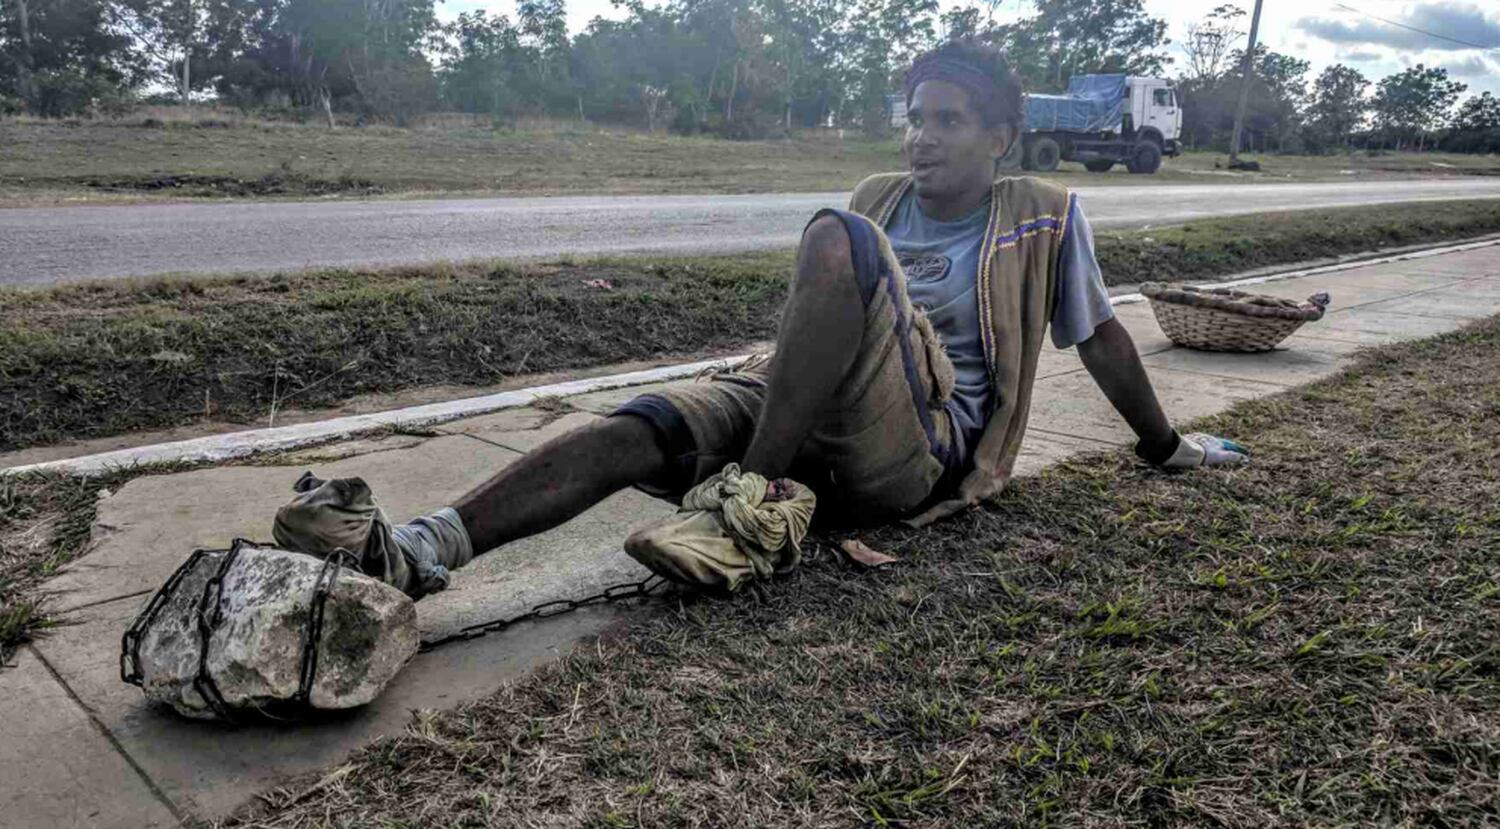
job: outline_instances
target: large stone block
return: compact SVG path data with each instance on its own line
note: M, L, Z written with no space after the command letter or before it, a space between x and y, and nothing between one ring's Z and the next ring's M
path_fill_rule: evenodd
M229 709L263 709L294 700L301 687L305 644L314 631L314 598L325 564L318 558L274 549L241 547L216 589L209 584L230 553L206 552L184 574L141 634L136 662L147 697L190 717L211 718L216 711L196 684L204 648L202 622L210 626L206 655L206 671ZM336 571L321 611L321 629L316 648L316 669L307 702L316 709L339 709L370 703L415 653L420 642L414 605L404 593L346 567Z

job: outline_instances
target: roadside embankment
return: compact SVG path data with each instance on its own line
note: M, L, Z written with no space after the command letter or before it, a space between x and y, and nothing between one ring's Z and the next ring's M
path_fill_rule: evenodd
M373 126L328 129L317 125L259 121L231 113L201 111L198 117L52 120L0 117L0 204L49 204L196 199L391 198L445 194L557 195L805 192L811 190L846 190L868 174L902 168L897 139L870 139L854 131L807 131L791 138L733 141L707 136L685 136L579 123L526 124L492 128L478 124L408 128ZM1264 173L1222 171L1223 154L1197 151L1168 161L1156 175L1091 174L1072 161L1047 176L1071 184L1241 184L1258 182L1341 181L1496 175L1500 170L1495 156L1434 153L1394 153L1317 156L1245 156L1261 163Z
M332 405L359 395L439 385L480 386L518 375L678 356L741 346L772 337L792 262L791 252L684 258L640 257L528 264L477 263L384 269L332 269L254 277L180 277L84 284L41 291L0 291L0 451L203 422L270 423L281 410ZM1182 226L1097 234L1098 257L1110 284L1128 284L1150 279L1207 279L1253 268L1394 246L1455 240L1500 231L1500 201L1459 201L1256 215L1191 222Z

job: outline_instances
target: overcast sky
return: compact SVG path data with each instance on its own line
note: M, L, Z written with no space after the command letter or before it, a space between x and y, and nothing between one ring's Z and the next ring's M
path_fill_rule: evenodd
M1261 39L1271 49L1309 59L1312 64L1309 80L1330 63L1342 62L1356 68L1372 81L1417 63L1446 67L1451 76L1469 85L1470 92L1489 91L1500 96L1500 3L1488 0L1482 4L1457 0L1406 2L1399 0L1346 0L1346 5L1360 9L1365 15L1343 8L1332 0L1264 0ZM1169 21L1169 36L1174 42L1167 50L1182 63L1178 43L1185 35L1185 27L1223 0L1144 0L1149 13ZM576 34L595 16L622 17L608 0L568 0L570 27ZM439 8L444 19L452 19L458 12L480 9L514 16L514 0L444 0ZM1014 19L1029 12L1029 0L1002 0L995 16L1002 21ZM1473 48L1388 25L1366 15L1373 15L1484 47ZM944 9L969 3L940 0ZM1253 0L1238 3L1248 12L1253 6Z

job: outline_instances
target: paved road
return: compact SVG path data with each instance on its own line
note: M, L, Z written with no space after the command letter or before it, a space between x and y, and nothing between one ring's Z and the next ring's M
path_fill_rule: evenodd
M78 280L184 272L269 271L311 266L389 264L488 257L525 258L639 251L722 252L792 245L810 213L823 206L843 206L845 193L720 196L565 197L403 201L270 203L206 203L0 210L0 285L39 285ZM1466 197L1500 198L1500 179L1476 179L1271 185L1111 186L1080 188L1096 227L1137 227L1212 215Z

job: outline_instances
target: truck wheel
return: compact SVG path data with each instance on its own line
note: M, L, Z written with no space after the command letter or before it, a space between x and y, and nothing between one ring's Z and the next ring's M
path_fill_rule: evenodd
M1133 174L1152 174L1158 171L1161 165L1162 157L1161 149L1154 142L1141 141L1133 149L1131 155L1127 162L1127 170Z
M1026 145L1028 169L1040 172L1050 172L1056 170L1061 159L1061 149L1057 142L1049 137L1042 136L1034 139Z
M996 165L997 171L1018 169L1023 167L1025 155L1023 141L1019 139L1013 141L1004 156L997 160Z
M1115 162L1111 159L1096 159L1084 162L1084 166L1089 172L1098 173L1104 173L1109 171L1113 166Z

